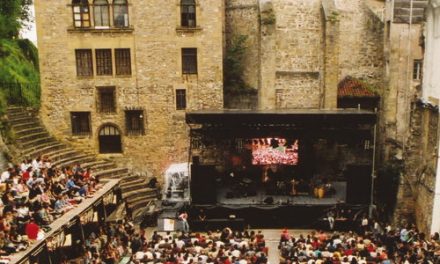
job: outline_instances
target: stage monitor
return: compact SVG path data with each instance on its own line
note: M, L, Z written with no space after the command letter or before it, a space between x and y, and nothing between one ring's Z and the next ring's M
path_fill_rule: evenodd
M274 164L291 165L298 165L298 152L299 144L298 139L290 140L286 140L285 138L270 137L266 138L256 138L252 139L252 165L270 165Z

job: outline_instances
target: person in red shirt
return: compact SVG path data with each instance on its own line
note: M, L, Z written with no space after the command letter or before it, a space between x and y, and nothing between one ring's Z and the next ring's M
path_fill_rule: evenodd
M31 218L31 219L27 225L26 224L25 230L26 234L30 240L36 240L38 235L39 230L39 226L35 223L33 218Z
M30 167L24 172L23 172L22 176L23 182L25 182L26 183L29 179L32 171L32 167Z

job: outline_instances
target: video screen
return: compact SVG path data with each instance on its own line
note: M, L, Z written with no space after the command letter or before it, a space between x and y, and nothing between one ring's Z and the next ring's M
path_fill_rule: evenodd
M294 165L298 165L298 153L299 143L297 139L291 140L286 140L285 138L270 137L266 138L256 138L252 139L252 165L269 165L273 164Z

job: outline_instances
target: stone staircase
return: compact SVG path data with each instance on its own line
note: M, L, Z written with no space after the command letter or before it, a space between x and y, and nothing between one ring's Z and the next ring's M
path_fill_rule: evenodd
M394 23L404 23L408 24L410 20L411 8L411 1L412 3L412 23L415 24L420 23L424 21L424 10L427 6L428 2L427 0L394 0Z
M60 142L49 133L42 124L39 119L36 111L30 108L16 107L10 106L7 111L8 122L15 136L14 153L14 157L17 162L25 158L34 158L43 155L48 156L51 160L53 165L58 167L69 166L80 163L83 168L91 168L93 174L100 179L111 178L121 179L120 188L121 186L122 196L133 219L140 217L145 208L149 203L157 198L158 189L152 189L147 187L147 179L133 174L126 168L119 167L111 161L97 158L94 154L87 153L76 149L66 143Z

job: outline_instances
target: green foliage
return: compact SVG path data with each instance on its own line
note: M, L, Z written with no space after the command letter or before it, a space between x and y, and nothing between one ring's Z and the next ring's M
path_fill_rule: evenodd
M12 39L17 38L20 30L26 23L30 21L29 11L29 7L33 0L0 0L0 38Z
M255 91L245 83L242 76L243 76L244 67L243 63L245 54L247 48L246 43L248 37L245 35L240 35L232 37L231 42L226 52L226 57L224 61L224 78L225 92L234 93L241 92L245 93Z
M26 40L0 39L0 89L2 93L0 96L0 113L5 110L6 100L13 104L18 104L32 106L39 106L40 90L39 83L40 79L38 69L38 53L36 48L30 41Z
M336 22L340 21L339 20L339 13L335 11L331 11L333 12L328 16L328 20L333 23Z

